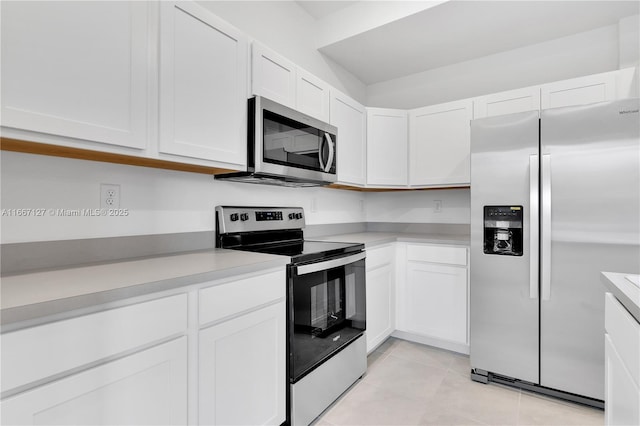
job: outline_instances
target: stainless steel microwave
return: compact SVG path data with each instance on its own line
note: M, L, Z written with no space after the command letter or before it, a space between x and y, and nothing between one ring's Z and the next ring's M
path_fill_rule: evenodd
M221 175L216 175L216 179L222 179L255 183L262 183L291 186L321 186L336 182L337 161L336 155L337 131L336 127L263 97L257 96L248 100L248 146L247 171Z

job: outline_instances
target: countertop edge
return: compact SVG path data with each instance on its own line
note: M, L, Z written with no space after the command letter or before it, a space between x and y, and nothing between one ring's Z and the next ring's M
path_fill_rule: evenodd
M601 272L601 280L606 287L620 302L631 315L640 323L640 288L635 287L631 282L626 282L625 275L629 275L631 274L608 272ZM630 292L621 287L619 281L625 282L624 288L626 287L636 294L634 295L630 294Z

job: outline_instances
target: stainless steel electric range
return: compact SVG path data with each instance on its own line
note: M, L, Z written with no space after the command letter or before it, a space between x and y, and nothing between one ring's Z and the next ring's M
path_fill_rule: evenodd
M303 233L305 218L303 209L298 207L241 207L217 206L216 211L216 247L288 256L291 260L287 267L287 302L287 366L288 396L287 423L294 425L307 425L313 420L359 378L366 372L366 345L364 333L366 328L365 255L363 244L304 240Z

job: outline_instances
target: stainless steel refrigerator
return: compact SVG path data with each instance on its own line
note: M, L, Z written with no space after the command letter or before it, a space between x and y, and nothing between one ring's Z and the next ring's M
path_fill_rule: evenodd
M604 398L604 287L600 279L600 271L640 273L640 116L638 98L619 101L491 117L471 121L471 243L470 266L470 352L473 379L477 381L498 381L598 406Z

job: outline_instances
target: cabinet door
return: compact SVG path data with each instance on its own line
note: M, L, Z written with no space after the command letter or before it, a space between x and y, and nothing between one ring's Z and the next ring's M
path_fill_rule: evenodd
M409 261L407 271L404 306L407 331L421 335L463 344L467 344L467 272L466 268Z
M300 68L297 68L296 77L296 109L301 112L328 123L329 119L330 86L326 83L312 74Z
M285 419L285 387L287 383L287 377L285 369L285 302L280 302L200 331L199 373L199 423L211 425L250 425L281 424Z
M640 424L640 388L627 368L616 348L609 334L605 334L605 407L606 425L636 425Z
M540 88L537 86L486 95L475 99L474 104L473 118L475 119L501 115L536 110L540 110Z
M133 148L146 148L147 128L147 86L148 58L147 2L10 2L2 2L1 34L2 40L2 125L15 128Z
M160 67L160 152L165 153L225 163L235 168L242 168L246 163L246 127L247 41L242 33L194 2L161 2Z
M395 330L395 287L394 266L392 262L382 265L366 271L366 298L367 320L367 354L374 349L388 337Z
M366 109L354 100L336 90L331 90L330 123L338 128L337 143L337 155L338 161L337 165L338 181L342 183L357 185L364 185L366 181Z
M613 100L616 93L615 82L616 72L609 72L556 82L549 84L543 85L541 89L541 105L542 109L588 104L598 102Z
M416 186L431 185L470 184L470 121L472 117L472 100L464 100L412 110L409 115L410 133L410 185Z
M94 424L115 425L148 424L164 425L171 424L187 424L187 337L181 338L72 375L3 400L0 406L2 414L2 424L22 424L26 425L47 424L68 424L85 425Z
M296 68L295 64L259 43L253 41L252 48L252 91L254 95L260 95L291 108L295 108L296 96Z
M408 182L407 161L408 126L407 119L407 112L402 110L374 108L367 108L367 184L376 186L406 186Z

